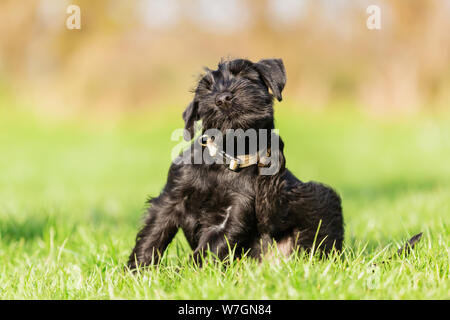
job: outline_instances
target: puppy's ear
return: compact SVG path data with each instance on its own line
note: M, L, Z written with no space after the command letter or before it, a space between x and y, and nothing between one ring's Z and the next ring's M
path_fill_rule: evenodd
M255 67L258 72L267 86L272 92L279 102L283 99L281 93L284 88L286 81L286 73L284 65L282 59L265 59L261 60L255 64Z
M185 133L184 138L184 139L189 141L190 140L194 137L195 132L194 127L195 121L199 120L198 111L198 102L194 100L194 101L191 102L183 113L183 118L185 122L185 130L189 131L190 137L188 137Z

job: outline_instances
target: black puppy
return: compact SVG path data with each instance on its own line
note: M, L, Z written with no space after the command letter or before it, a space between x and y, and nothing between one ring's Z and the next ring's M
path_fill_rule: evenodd
M158 197L151 199L145 224L137 236L136 243L128 262L129 269L157 263L179 228L183 230L197 260L208 249L222 259L229 253L229 246L236 248L236 254L247 252L251 257L260 258L264 253L267 246L275 240L287 255L297 248L310 249L314 246L325 253L333 249L341 250L344 232L340 197L331 189L321 184L312 182L304 183L297 179L285 166L282 140L274 134L273 97L280 101L286 81L285 69L281 59L262 60L256 63L243 59L220 62L216 71L207 70L200 80L196 89L194 99L183 114L188 137L194 136L194 122L201 120L203 134L212 128L223 134L222 145L226 142L227 147L221 149L219 142L207 135L202 137L207 140L196 141L172 163L164 189ZM266 145L261 148L261 139L258 135L258 149L252 153L252 145L245 143L244 149L236 151L235 144L228 148L230 140L235 140L236 136L230 138L228 129L240 129L244 132L250 129L270 132L270 139L266 139ZM199 157L214 163L197 163L194 158ZM268 174L261 174L261 170L270 166L273 170ZM223 164L217 158L228 160ZM272 144L278 140L277 146Z

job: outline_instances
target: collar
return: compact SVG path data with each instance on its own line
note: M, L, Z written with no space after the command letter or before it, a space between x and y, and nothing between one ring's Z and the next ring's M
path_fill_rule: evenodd
M224 159L228 160L229 164L228 168L233 171L237 171L241 168L250 167L248 166L256 165L259 167L264 167L270 165L270 148L265 148L256 152L251 154L239 155L235 157L228 154L224 151L219 149L218 145L214 141L212 138L207 135L203 135L198 138L199 144L207 148L209 153L211 157L217 158L221 156L223 160Z

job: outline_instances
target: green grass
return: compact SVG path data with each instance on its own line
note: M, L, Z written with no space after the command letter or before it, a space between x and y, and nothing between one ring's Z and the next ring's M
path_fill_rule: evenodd
M169 140L172 130L182 126L180 110L133 118L129 117L117 123L101 119L57 122L37 120L27 115L0 112L0 298L5 299L367 299L450 299L449 263L450 217L450 117L419 116L401 120L375 120L350 111L340 110L323 113L298 112L281 105L277 109L277 125L286 144L287 165L301 180L319 180L335 187L342 196L346 226L345 250L341 255L329 260L300 255L287 259L271 259L259 264L248 259L230 262L230 266L210 264L201 269L190 266L186 261L190 251L181 232L170 246L161 266L135 276L123 272L123 268L132 247L147 196L156 195L164 185L172 147L177 143ZM393 254L396 248L409 237L421 231L425 232L422 241L410 257L396 257L391 263L372 268L373 262L379 262Z

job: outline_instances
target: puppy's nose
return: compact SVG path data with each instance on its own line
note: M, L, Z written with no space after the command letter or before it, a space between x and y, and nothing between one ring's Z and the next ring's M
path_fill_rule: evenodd
M230 92L225 92L218 94L216 97L215 102L217 106L221 106L230 101L232 101L231 100L233 96Z

